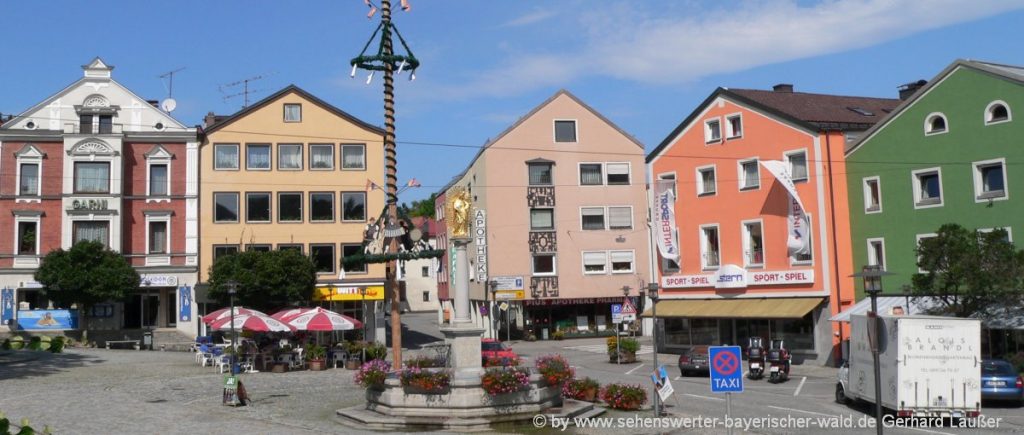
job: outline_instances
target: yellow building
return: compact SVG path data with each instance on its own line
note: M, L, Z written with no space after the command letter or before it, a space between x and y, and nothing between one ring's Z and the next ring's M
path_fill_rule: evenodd
M318 286L315 299L331 301L334 309L374 323L372 318L363 317L361 308L364 297L370 316L382 305L385 265L377 264L341 270L341 261L344 256L359 252L368 220L379 216L386 202L382 189L367 190L370 181L379 186L384 184L383 130L358 119L292 85L228 117L208 119L200 152L200 282L207 283L210 268L217 258L244 250L296 249L312 258L318 269ZM369 328L369 339L378 334L383 341L383 329Z

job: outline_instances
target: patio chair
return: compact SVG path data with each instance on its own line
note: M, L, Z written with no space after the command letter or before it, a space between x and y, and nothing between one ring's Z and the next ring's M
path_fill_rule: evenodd
M257 372L256 368L255 370L254 357L252 356L248 356L240 361L240 367L243 372L248 373L253 373Z
M305 367L304 352L304 348L296 348L296 353L295 357L290 364L291 369L297 368L301 368Z
M216 363L219 373L223 373L231 370L231 355L221 355Z
M349 356L347 352L343 350L336 350L331 352L331 360L333 363L334 368L338 368L339 362L342 364L347 360Z
M208 364L213 365L216 357L208 345L202 344L204 345L200 345L199 351L196 352L196 362L204 367Z
M290 365L289 366L289 367L293 367L293 363L294 355L290 353L284 353L277 356L277 363L286 364Z

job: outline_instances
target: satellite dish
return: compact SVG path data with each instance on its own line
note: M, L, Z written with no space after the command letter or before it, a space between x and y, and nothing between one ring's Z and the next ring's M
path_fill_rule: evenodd
M168 113L173 111L176 107L176 101L172 98L166 98L161 104L161 109Z

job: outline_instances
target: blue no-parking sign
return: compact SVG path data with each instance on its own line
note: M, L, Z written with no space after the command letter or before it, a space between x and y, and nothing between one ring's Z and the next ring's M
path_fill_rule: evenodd
M709 349L709 358L711 391L717 393L722 393L743 392L743 383L742 379L743 375L741 353L741 348L738 346L711 346Z

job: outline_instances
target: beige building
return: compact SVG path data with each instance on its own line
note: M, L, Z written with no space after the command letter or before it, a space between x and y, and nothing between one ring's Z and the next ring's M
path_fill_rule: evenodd
M244 250L272 250L295 249L311 257L318 268L317 302L327 302L337 311L368 320L368 336L383 341L383 321L375 322L374 314L383 306L385 266L380 263L342 271L340 264L344 256L359 252L368 220L378 217L384 206L384 192L379 189L367 190L368 181L383 186L384 173L383 130L360 120L292 85L226 118L209 120L200 150L200 282L207 282L211 265L220 257Z
M623 286L629 286L633 297L650 278L644 155L643 145L567 91L559 91L485 145L452 187L469 188L474 204L474 241L469 248L471 266L471 295L474 318L487 329L497 325L501 338L529 331L542 339L559 329L569 336L612 334L611 305L623 302ZM493 300L510 302L507 310L499 310Z

